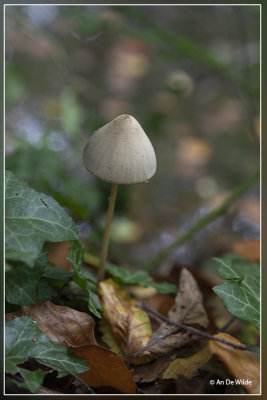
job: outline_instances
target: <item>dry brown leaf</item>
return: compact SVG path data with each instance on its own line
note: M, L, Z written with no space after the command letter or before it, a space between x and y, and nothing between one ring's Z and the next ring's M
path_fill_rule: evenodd
M6 316L8 320L17 316L26 315L30 316L36 320L40 330L50 338L54 343L68 347L77 355L86 360L90 369L84 373L77 375L82 379L90 386L95 387L112 387L124 393L135 393L135 385L132 374L126 366L121 356L101 347L97 345L94 335L94 329L95 323L92 317L85 313L63 306L58 306L48 301L43 303L23 307L15 313Z
M212 355L210 350L208 346L206 346L196 353L189 357L182 358L182 357L176 359L170 363L168 367L165 371L162 377L164 379L177 379L181 375L185 377L191 378L197 370L203 366L207 362L208 362Z
M252 240L250 241L237 241L233 243L233 250L237 253L239 254L243 257L248 260L255 261L260 261L260 240Z
M89 345L72 349L75 354L85 359L91 369L77 376L87 383L90 387L111 387L116 389L123 393L132 394L136 393L136 386L133 380L133 377L131 373L120 356L107 349L94 345Z
M113 333L128 360L133 354L146 346L151 336L152 332L150 321L147 313L139 308L136 301L122 288L111 279L109 279L100 283L98 291L102 307L102 314L104 318L110 326ZM142 362L146 360L144 353L133 361Z
M239 350L219 342L210 340L209 345L211 352L214 354L225 364L229 371L235 378L240 380L244 387L249 393L254 394L260 394L260 364L258 359L256 355L249 351ZM237 339L226 333L222 332L213 336L221 338L233 343L240 345L243 344L237 340ZM251 381L251 384L246 384L246 380Z
M64 345L68 347L78 347L89 343L92 344L96 344L94 333L95 322L91 316L85 313L63 306L58 306L48 301L43 303L39 303L29 306L25 306L21 308L21 314L30 316L36 320L38 325L42 332L48 336L53 342L60 345Z
M173 321L178 323L182 323L189 326L193 326L197 328L204 329L208 327L208 320L206 312L203 306L203 302L202 295L192 274L186 269L182 269L180 277L179 290L175 300L175 304L168 313L168 318ZM162 356L172 350L182 347L195 340L197 338L188 332L184 331L177 327L169 324L167 322L163 322L160 326L157 331L155 331L145 349L152 353L154 357Z
M179 350L175 350L163 356L144 365L138 365L133 368L134 372L133 373L135 382L142 383L148 383L153 382L163 375L165 371L168 367L170 363L174 361L178 356L179 352Z

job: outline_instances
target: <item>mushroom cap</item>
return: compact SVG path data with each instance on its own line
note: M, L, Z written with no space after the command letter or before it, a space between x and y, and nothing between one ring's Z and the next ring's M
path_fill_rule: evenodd
M129 184L140 183L146 181L152 177L156 170L156 157L153 146L141 126L135 118L127 114L122 114L96 131L90 138L83 151L83 163L88 170L96 176L106 181L119 184Z

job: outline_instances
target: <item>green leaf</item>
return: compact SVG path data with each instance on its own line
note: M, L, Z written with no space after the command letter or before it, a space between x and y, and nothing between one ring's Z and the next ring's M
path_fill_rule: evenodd
M5 363L6 372L13 374L20 373L25 377L25 381L29 376L29 374L17 366L30 358L33 358L46 365L51 365L54 369L65 373L78 374L88 370L88 366L84 359L76 356L68 349L64 346L60 346L55 344L45 335L41 332L35 320L29 317L24 316L15 318L6 324L5 335L5 347L6 365ZM35 385L32 381L30 384L31 388L38 389L38 384L41 384L41 374L37 373L36 375L37 381ZM34 379L34 375L31 375L30 379Z
M41 385L43 381L44 376L47 374L47 371L38 370L34 371L27 370L23 368L17 368L17 369L20 374L24 379L24 382L19 382L13 378L14 384L15 382L17 386L28 389L29 391L33 393L37 392Z
M232 268L234 268L236 273L238 273L242 276L247 275L252 275L256 277L260 277L260 263L255 261L250 261L246 260L242 257L236 253L228 253L222 258L219 259L217 258L212 259L218 264L219 260L222 262L228 263L230 261L232 264Z
M156 282L152 280L147 272L143 270L134 271L108 263L107 266L107 271L114 279L118 284L122 284L129 285L138 284L144 287L153 287L160 293L171 293L176 294L178 290L176 285L165 282Z
M100 301L96 293L96 279L90 274L84 272L82 268L83 261L84 257L84 252L79 242L80 241L72 241L72 246L68 249L70 250L69 254L67 258L72 264L74 272L73 281L80 286L86 295L88 299L88 307L91 312L98 317L101 318L101 314L97 311L101 309Z
M223 278L229 280L219 285L214 287L213 291L220 297L228 311L232 314L240 318L250 322L258 329L260 329L260 279L256 276L242 273L242 269L233 265L231 260L214 259L219 265L219 275Z
M26 183L22 182L16 178L12 172L6 170L5 197L6 203L5 207L6 217L6 258L13 260L20 260L32 266L40 253L43 245L44 241L59 242L73 240L78 238L77 228L72 220L61 206L52 198L42 193L37 192L29 187Z
M222 279L240 279L242 278L242 274L232 265L232 261L228 259L224 259L215 258L213 259L219 264L218 273Z
M69 272L63 267L52 266L51 264L46 266L43 272L42 277L51 279L56 280L65 281L63 282L68 282L72 279L73 273L71 272Z
M28 305L36 303L39 301L38 290L38 284L40 280L43 271L43 267L30 268L26 265L22 265L17 267L10 271L6 272L6 282L5 289L6 299L9 303L19 305Z

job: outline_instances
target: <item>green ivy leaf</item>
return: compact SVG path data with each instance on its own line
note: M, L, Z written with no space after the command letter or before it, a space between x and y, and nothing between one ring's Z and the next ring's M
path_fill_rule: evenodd
M219 266L218 270L218 274L219 274L221 278L226 279L239 279L239 281L242 277L242 275L234 265L232 265L232 261L228 259L224 259L214 258L214 262L215 260Z
M6 282L5 289L6 299L9 303L19 305L28 305L36 303L39 301L38 290L38 284L40 280L43 271L43 267L30 268L25 265L21 265L6 273Z
M36 322L30 317L23 316L14 318L11 322L6 323L5 336L5 350L6 362L5 366L6 372L13 374L21 373L25 379L25 385L28 378L32 380L28 385L29 390L33 389L37 391L42 382L42 374L36 371L34 375L29 372L17 366L30 358L33 358L46 365L50 365L54 369L59 371L61 375L70 373L73 374L78 374L86 371L88 368L86 361L76 356L68 349L64 346L60 346L55 344L45 335L41 332ZM36 378L35 382L32 381Z
M17 380L13 379L12 379L15 384L20 387L28 389L31 393L36 393L40 387L43 381L44 376L47 374L47 371L38 370L34 371L26 370L27 369L17 367L17 370L23 378L25 382L18 382Z
M5 197L6 203L5 207L6 219L6 258L12 260L19 260L23 261L30 266L32 266L40 253L45 241L58 242L74 240L78 238L77 228L72 220L61 206L52 198L42 193L37 192L29 187L27 184L18 180L12 172L6 170Z
M238 254L236 253L227 253L223 258L217 259L219 258L214 258L214 261L219 262L216 260L220 260L223 262L231 262L233 267L237 273L241 274L241 276L247 275L252 275L256 277L260 277L260 263L255 261L250 261L246 260Z
M73 241L72 246L68 249L70 250L69 254L67 258L72 264L74 272L73 281L80 286L86 295L88 299L88 308L93 314L99 318L101 318L101 315L98 310L101 310L101 305L98 297L96 293L96 279L90 274L84 272L82 268L83 261L84 257L84 251L80 245L79 241Z
M72 272L68 272L64 267L60 267L54 266L50 264L46 266L43 272L42 277L51 279L56 280L63 281L67 283L68 282L72 279L73 274Z
M165 282L156 282L152 280L147 272L143 270L134 271L108 263L107 266L107 272L113 277L115 281L119 284L131 285L138 284L144 287L153 287L160 293L171 293L176 294L178 290L176 285Z
M240 318L250 322L258 329L260 329L260 281L259 277L252 275L242 273L242 268L232 264L232 260L216 259L215 260L219 265L218 273L223 279L227 279L227 281L213 288L213 291L220 297L228 311L232 314Z

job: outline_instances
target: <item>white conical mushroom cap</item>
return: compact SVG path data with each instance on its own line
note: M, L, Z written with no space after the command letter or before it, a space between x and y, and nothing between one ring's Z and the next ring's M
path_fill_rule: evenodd
M119 116L98 130L91 136L84 149L83 154L83 162L86 168L92 173L98 177L106 181L119 184L129 184L138 183L146 181L152 177L156 170L156 156L152 145L141 126L135 118L129 115L125 114Z

